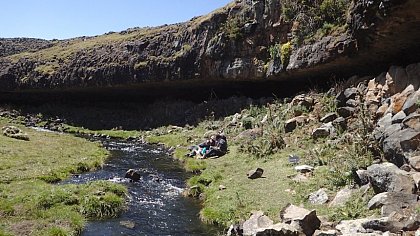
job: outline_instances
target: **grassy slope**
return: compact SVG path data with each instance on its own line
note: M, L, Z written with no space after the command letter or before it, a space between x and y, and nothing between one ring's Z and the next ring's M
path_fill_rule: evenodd
M227 226L231 224L247 218L252 210L261 210L267 213L273 220L278 221L280 209L289 203L303 205L308 208L317 210L319 215L326 215L332 220L355 218L376 213L366 210L366 202L357 195L346 206L335 208L329 208L324 205L311 205L307 200L310 193L322 188L327 188L331 201L337 190L352 182L351 169L367 166L371 160L371 154L358 150L360 141L339 142L333 146L325 139L314 140L310 137L313 128L319 127L320 123L316 118L292 132L286 134L282 129L285 120L293 116L293 111L300 108L290 107L286 104L276 103L269 106L257 108L252 106L248 109L242 111L243 120L251 118L254 127L259 126L259 122L268 113L278 118L268 123L277 123L277 128L270 131L268 127L274 124L266 124L266 131L278 137L283 137L286 143L285 148L259 156L254 153L243 151L243 141L236 140L236 136L245 129L238 124L235 128L228 124L232 117L218 121L205 121L192 129L172 132L168 133L168 128L163 127L148 134L146 140L154 142L161 142L171 146L178 146L174 156L185 161L188 170L200 173L190 179L188 183L191 188L189 195L203 197L204 201L201 216L203 221ZM217 159L199 160L183 157L188 152L185 147L203 140L203 135L211 126L215 131L223 128L229 142L229 154ZM313 165L317 167L309 181L304 183L293 182L290 177L296 174L292 165L288 163L287 157L291 154L296 154L302 158L301 163ZM317 99L321 102L311 115L321 116L335 109L332 98L322 95ZM249 180L246 175L248 171L257 167L264 168L264 178ZM271 135L265 135L252 144L248 143L244 146L255 145L261 154L265 146L263 141L269 139ZM350 133L357 134L358 130L339 133L339 138ZM224 185L227 189L219 190L219 185Z
M84 185L54 185L47 183L63 179L74 173L96 169L102 165L108 153L96 143L92 143L83 139L63 134L40 132L18 126L29 135L31 141L20 141L0 135L0 235L73 235L79 233L88 217L105 217L117 214L122 208L124 204L125 189L112 183L104 182L96 182ZM0 118L0 127L10 125L10 121Z

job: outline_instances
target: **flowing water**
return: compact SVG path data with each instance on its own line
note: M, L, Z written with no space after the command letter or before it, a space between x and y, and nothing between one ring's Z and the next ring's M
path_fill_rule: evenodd
M103 169L73 177L64 183L84 183L95 180L106 180L124 183L128 187L129 195L127 210L118 218L89 222L81 235L85 236L112 235L218 235L221 230L201 223L198 216L200 205L196 200L183 197L181 193L185 187L185 181L188 176L177 161L169 157L162 148L154 146L133 143L122 141L107 141L103 142L105 147L111 152L111 156L105 165ZM139 182L131 182L123 178L126 171L131 168L139 170L142 176Z

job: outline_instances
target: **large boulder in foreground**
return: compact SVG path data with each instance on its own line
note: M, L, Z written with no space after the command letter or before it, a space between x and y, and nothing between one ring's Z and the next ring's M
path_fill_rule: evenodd
M306 235L313 235L315 230L319 229L321 222L317 216L315 210L310 211L306 209L290 204L283 209L280 213L280 217L283 222L291 225Z
M261 229L265 229L272 226L273 225L273 221L261 211L254 211L249 219L244 222L242 227L243 229L243 235L246 236L254 235Z
M398 167L391 163L383 163L381 164L373 164L367 168L367 174L370 182L373 188L376 193L387 192L399 192L412 193L414 186L414 182L408 173L408 172L399 169Z

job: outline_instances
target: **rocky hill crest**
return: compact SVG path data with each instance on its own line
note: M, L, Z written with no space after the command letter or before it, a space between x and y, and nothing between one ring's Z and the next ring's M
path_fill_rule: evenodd
M2 50L0 57L0 90L7 91L34 89L104 87L137 84L150 81L154 82L187 80L198 81L221 81L280 79L329 76L334 73L346 75L356 68L360 71L367 70L381 70L397 62L403 64L418 61L420 34L420 3L414 0L364 1L317 1L301 4L295 1L267 0L237 0L207 15L195 18L185 23L149 28L136 28L117 33L111 32L102 36L84 37L61 41L28 40L4 39L0 41Z

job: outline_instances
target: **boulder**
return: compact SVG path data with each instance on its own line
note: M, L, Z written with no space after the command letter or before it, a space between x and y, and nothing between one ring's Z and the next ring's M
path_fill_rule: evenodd
M360 186L361 186L365 185L369 183L369 178L367 170L357 170L356 173L356 178L355 182Z
M385 201L381 209L381 215L384 216L389 216L391 213L396 212L400 212L405 209L408 208L415 208L415 207L417 203L418 196L415 194L407 193L389 192L383 200L385 200Z
M388 217L381 217L383 218L375 219L371 219L367 221L362 223L362 227L368 231L375 231L386 232L392 229L392 222L390 222Z
M391 163L384 163L380 164L373 164L367 168L367 174L369 177L370 182L375 192L375 193L390 192L400 192L411 193L413 189L414 185L412 178L410 177L408 173L404 171L399 169L398 167Z
M248 129L242 132L237 136L236 135L236 139L240 139L253 140L257 138L262 136L263 132L264 131L260 128L254 128L252 129Z
M408 77L408 83L413 85L415 89L419 89L420 85L420 79L419 81L420 75L420 63L409 64L405 69Z
M328 113L321 118L320 121L320 122L325 123L331 122L332 121L336 119L337 118L337 114L334 112L330 112L332 113Z
M386 127L392 124L392 114L389 113L387 114L378 120L377 125L380 127Z
M420 156L414 156L409 158L409 163L412 168L417 171L420 171Z
M313 109L312 108L314 104L314 99L312 97L305 95L299 95L295 97L294 97L292 101L291 102L291 106L299 106L303 107L309 111Z
M295 170L299 172L304 173L312 172L314 169L314 167L307 165L298 165L300 166L296 166L295 169Z
M402 122L404 127L406 128L410 128L416 131L420 131L420 114L414 113L406 117Z
M414 92L414 87L411 85L410 85L400 93L398 93L392 96L391 99L391 103L389 108L393 115L394 114L395 114L404 109L403 108L403 107L406 102L406 101L410 95Z
M140 173L137 171L133 169L129 169L125 174L125 178L128 178L132 180L133 181L139 181L141 177Z
M398 113L393 116L391 121L393 125L394 124L397 123L401 123L406 117L406 113L405 115L404 111L399 111Z
M347 126L345 118L341 117L339 117L332 121L333 126L337 129L337 130L342 131L346 130Z
M353 99L350 99L346 101L346 106L349 107L353 107L355 108L359 106L359 102L357 102L357 101Z
M420 173L414 173L412 176L414 182L417 190L419 190L420 188Z
M243 230L241 225L237 224L233 225L231 225L228 229L226 235L227 236L236 236L243 235Z
M339 107L345 106L346 102L350 99L355 99L358 92L357 88L351 87L352 88L348 88L338 94L337 94L336 98L337 104Z
M324 124L320 127L313 130L312 135L313 138L316 139L320 138L324 138L336 135L336 131L332 123L333 122L329 122L325 124Z
M264 228L258 229L255 235L258 236L297 236L299 235L299 231L296 228L289 224L282 223L278 223L276 224L271 226L267 228Z
M362 227L362 223L368 220L364 219L358 219L356 220L344 220L340 221L336 228L341 234L346 235L354 235L358 233L363 233L367 231Z
M290 204L284 208L280 213L280 217L283 222L289 224L293 226L297 229L302 232L306 235L312 235L315 231L315 230L319 229L321 222L317 216L315 210L310 211L306 209L298 207Z
M388 103L384 103L376 110L375 114L376 118L382 117L388 109L389 108L389 104Z
M351 197L355 191L355 189L352 189L348 187L346 187L337 192L337 193L333 200L330 202L329 206L331 207L335 207L344 206L346 202L348 202Z
M273 221L261 211L253 211L251 217L243 223L242 227L243 229L243 235L245 236L249 236L254 235L260 230L258 229L271 227L273 225Z
M387 90L387 94L395 94L400 92L404 90L407 86L408 77L406 72L404 68L397 66L391 66L388 71L385 78L386 80L386 84L385 84L388 89Z
M337 109L337 113L342 117L346 118L351 116L355 113L356 109L357 108L351 107L345 106L347 107L341 107Z
M370 210L382 207L385 204L388 197L389 192L383 192L376 195L369 200L368 205L369 210Z
M420 90L416 90L418 91L412 93L412 94L408 96L402 108L402 109L405 113L406 114L410 114L416 111L420 106L419 102L420 98Z
M306 116L298 116L293 118L292 118L286 121L284 126L285 130L286 133L291 132L299 125L300 125L304 124L308 122L308 117Z
M29 141L29 136L25 133L24 133L18 128L14 126L4 126L6 127L2 127L3 135L7 137L16 139L20 140Z
M263 174L264 170L261 168L257 168L253 170L251 170L247 173L247 177L250 179L254 179L261 178Z
M314 236L334 236L338 235L338 232L335 230L316 230L314 234Z
M322 188L317 191L310 194L308 199L311 204L313 204L318 205L326 203L328 200L328 195L325 190L325 189Z
M398 166L402 166L404 163L404 152L416 150L419 146L420 142L420 132L413 129L408 128L406 129L400 130L393 133L383 141L383 149L385 158Z
M388 220L391 224L391 226L390 231L396 233L411 231L415 231L419 229L420 223L420 216L418 210L419 206L420 207L418 203L416 205L412 206L409 208L401 209L401 210L390 213Z

